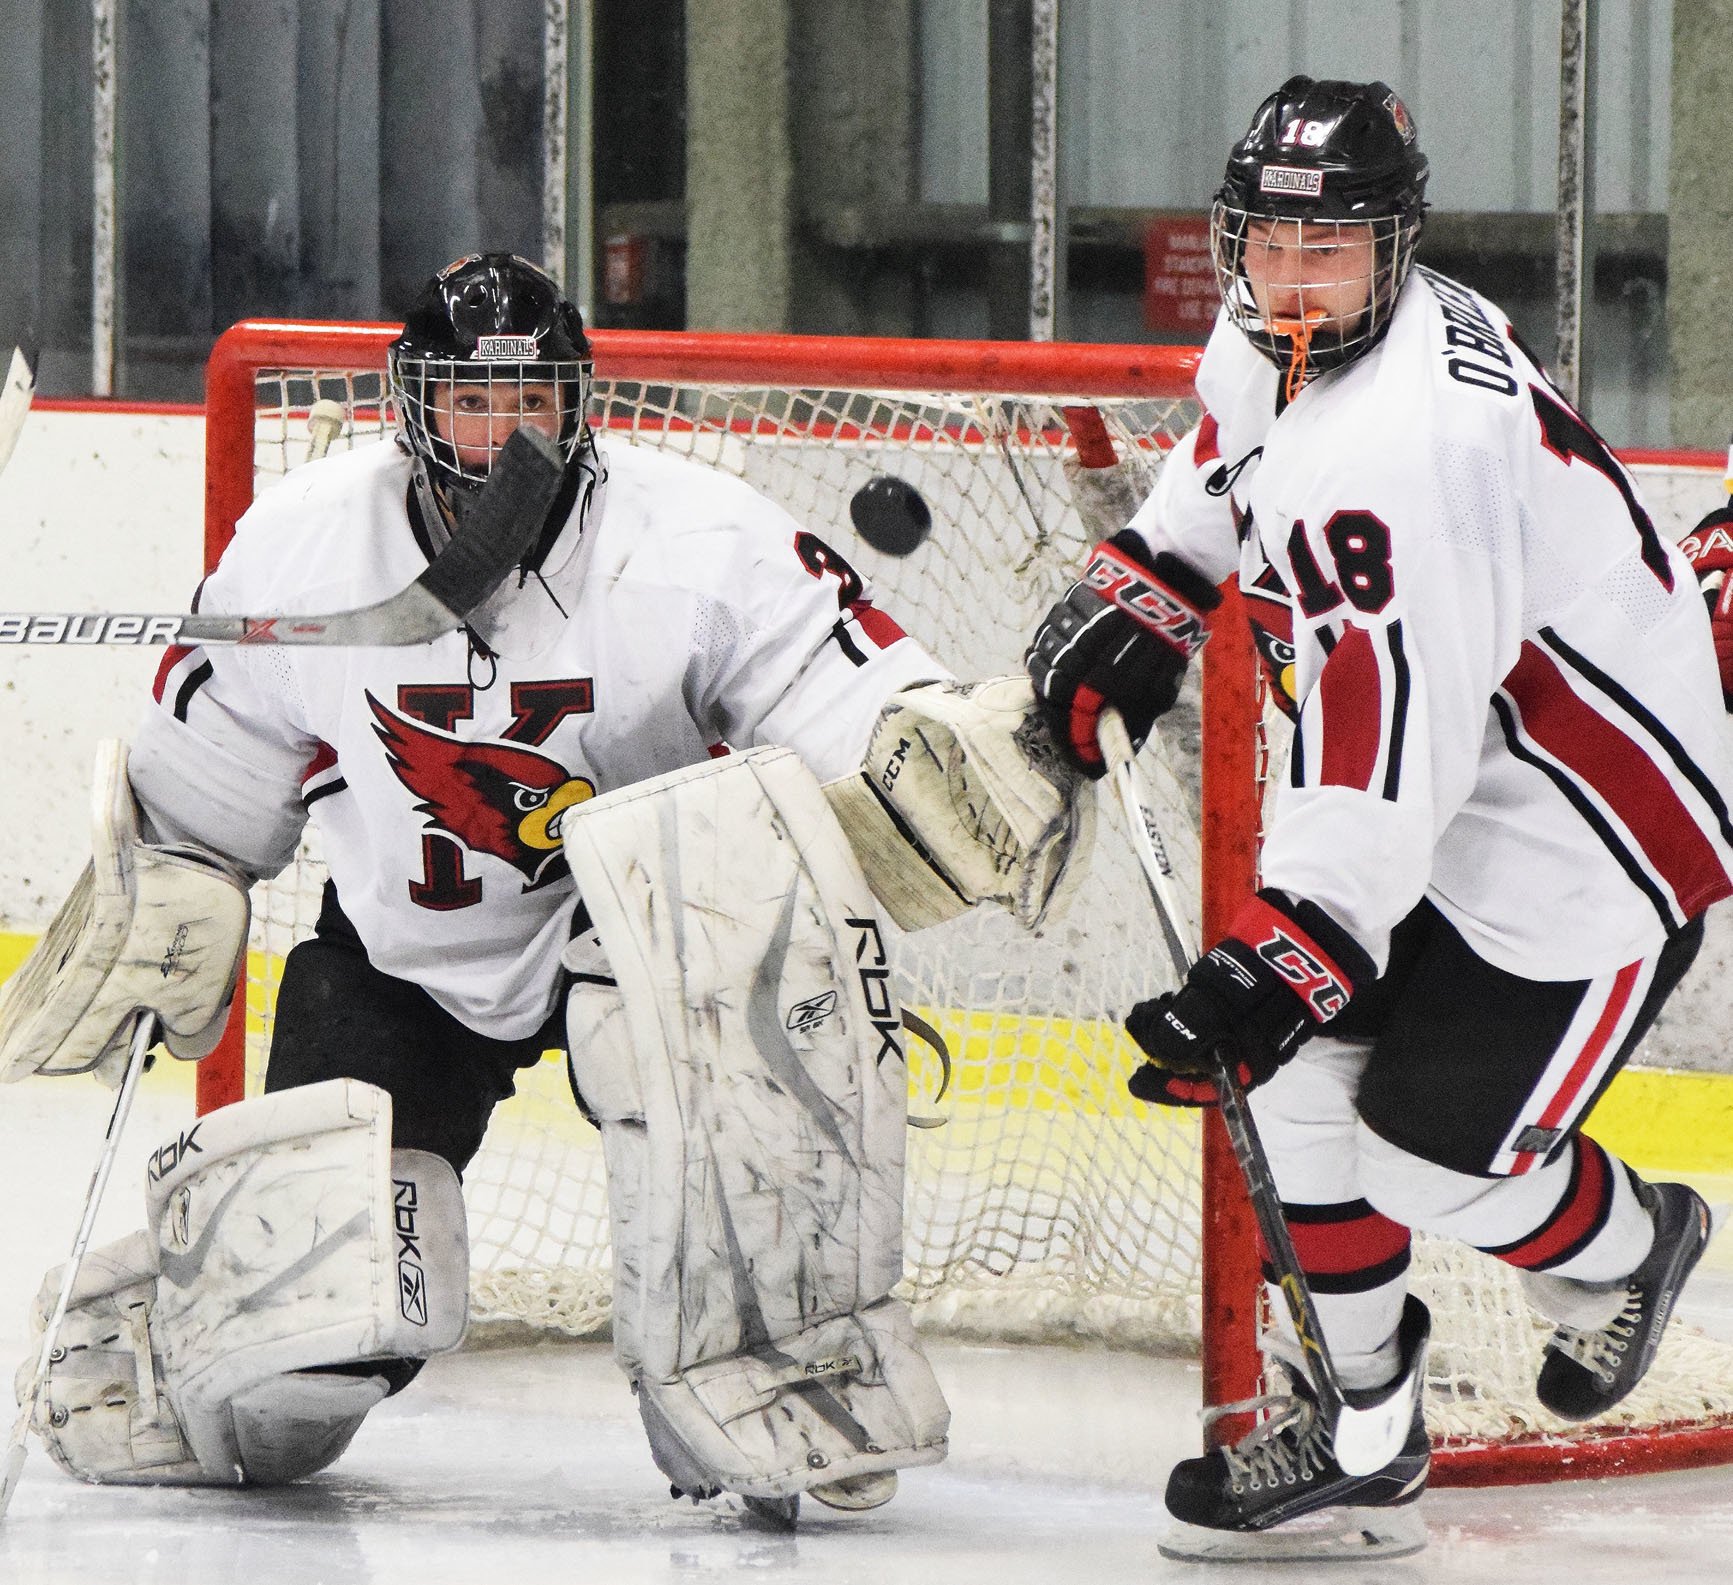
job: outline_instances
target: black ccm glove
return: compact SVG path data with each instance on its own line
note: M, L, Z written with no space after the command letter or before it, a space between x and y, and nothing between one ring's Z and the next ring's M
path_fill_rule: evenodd
M1216 1104L1213 1055L1224 1046L1232 1049L1242 1086L1249 1090L1269 1079L1297 1048L1346 1005L1356 990L1376 977L1372 959L1320 907L1265 888L1243 906L1229 934L1194 965L1181 989L1136 1005L1126 1020L1127 1031L1150 1059L1130 1077L1128 1087L1133 1097L1160 1105L1203 1106Z
M1208 616L1220 603L1220 595L1207 579L1174 554L1164 551L1152 559L1142 537L1128 528L1095 547L1081 579L1051 609L1037 629L1025 659L1042 716L1068 760L1093 779L1105 775L1106 766L1096 737L1101 710L1110 705L1121 713L1134 748L1141 747L1156 719L1174 704L1187 664L1208 637Z

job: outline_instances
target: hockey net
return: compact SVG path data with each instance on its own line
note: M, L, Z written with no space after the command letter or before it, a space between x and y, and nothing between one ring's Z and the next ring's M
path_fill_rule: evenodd
M1100 1339L1118 1346L1201 1354L1206 1401L1221 1402L1256 1390L1256 1270L1248 1211L1216 1120L1141 1106L1123 1088L1136 1056L1118 1026L1128 1007L1170 983L1152 913L1113 799L1104 799L1092 868L1069 918L1030 938L994 908L897 941L901 1000L943 1033L953 1058L949 1086L921 1041L909 1042L911 1113L932 1125L909 1130L904 1292L924 1329L1016 1340ZM963 678L1015 671L1034 622L1072 579L1094 535L1074 506L1065 471L1077 408L1092 409L1144 487L1195 415L1192 350L597 332L593 423L606 445L651 445L745 479L842 552L873 584L877 601ZM1604 1423L1571 1429L1543 1413L1531 1390L1546 1329L1526 1308L1511 1273L1485 1257L1420 1240L1414 1283L1436 1315L1429 1403L1441 1482L1513 1481L1733 1459L1733 1352L1674 1326L1645 1386ZM472 1320L477 1329L591 1335L608 1325L610 1266L600 1139L578 1115L557 1058L524 1072L465 1177L473 1256ZM207 559L213 564L251 498L310 456L312 404L334 399L345 416L332 450L382 442L391 432L382 368L391 326L274 323L236 326L217 343L207 381ZM1218 934L1254 880L1262 785L1280 743L1262 708L1253 653L1231 594L1206 655L1201 701L1184 701L1144 759L1201 932ZM239 1017L199 1075L201 1111L261 1088L275 986L286 952L312 929L324 875L312 835L293 867L257 891L243 1033ZM878 552L855 531L851 504L862 485L884 473L913 484L931 513L931 532L905 557Z

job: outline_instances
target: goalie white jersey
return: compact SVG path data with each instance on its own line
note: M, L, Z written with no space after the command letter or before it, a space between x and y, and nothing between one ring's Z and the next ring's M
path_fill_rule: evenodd
M257 874L273 874L291 858L308 814L317 822L338 896L378 970L418 984L471 1029L499 1040L530 1037L553 1012L576 896L560 847L561 812L594 795L703 760L722 746L789 745L825 780L855 770L881 706L900 687L950 675L881 611L845 560L749 486L693 463L603 442L600 475L580 534L575 512L535 577L508 583L471 621L480 643L461 632L416 649L250 648L169 651L131 757L131 778L143 807L164 834L195 837ZM429 553L406 513L409 459L385 444L305 467L258 499L201 594L201 609L226 612L311 611L359 606L395 593L425 569Z
M1653 953L1667 935L1733 889L1726 723L1703 601L1684 557L1658 535L1623 468L1551 385L1492 303L1423 268L1407 281L1384 342L1347 368L1314 380L1277 415L1278 373L1223 316L1212 334L1196 382L1207 416L1177 447L1132 527L1218 581L1236 570L1267 672L1298 727L1261 862L1264 881L1321 904L1384 965L1390 928L1426 895L1491 964L1532 979L1580 979L1621 968Z

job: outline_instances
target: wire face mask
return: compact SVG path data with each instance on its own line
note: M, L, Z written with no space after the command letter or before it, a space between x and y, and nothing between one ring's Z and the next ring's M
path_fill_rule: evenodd
M1291 402L1312 378L1356 359L1384 335L1409 268L1419 227L1418 217L1386 216L1362 220L1287 218L1255 214L1218 199L1211 214L1211 242L1219 289L1229 317L1257 348L1284 370L1284 399Z
M589 400L591 373L588 361L556 360L521 363L401 356L393 366L393 391L407 427L414 426L416 452L439 466L453 480L476 486L485 481L511 433L522 424L535 427L557 442L567 462L576 454L584 435L584 419Z

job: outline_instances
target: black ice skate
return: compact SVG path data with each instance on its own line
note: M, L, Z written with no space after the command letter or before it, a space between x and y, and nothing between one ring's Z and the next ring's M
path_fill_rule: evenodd
M1335 1461L1327 1429L1318 1413L1309 1383L1296 1382L1292 1393L1249 1400L1209 1411L1208 1420L1239 1413L1268 1411L1268 1417L1234 1445L1175 1465L1166 1490L1168 1511L1184 1522L1220 1529L1261 1530L1326 1506L1393 1506L1415 1501L1424 1489L1429 1462L1429 1445L1422 1413L1417 1410L1410 1433L1396 1459L1372 1475L1353 1477L1344 1474Z
M1620 1313L1604 1327L1588 1331L1561 1324L1548 1343L1536 1390L1541 1404L1557 1416L1572 1421L1587 1420L1613 1407L1635 1388L1651 1365L1679 1292L1707 1244L1712 1229L1709 1210L1703 1199L1687 1186L1675 1183L1637 1184L1638 1196L1654 1221L1655 1237L1650 1253L1626 1281L1626 1299Z

